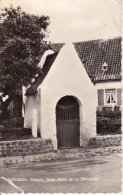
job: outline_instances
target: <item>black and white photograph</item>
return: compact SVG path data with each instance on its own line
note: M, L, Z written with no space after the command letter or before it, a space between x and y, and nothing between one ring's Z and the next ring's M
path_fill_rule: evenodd
M89 193L94 194L105 193L122 195L122 104L122 0L0 0L0 156L1 160L0 179L0 194L16 193L19 194L35 193L64 194L85 194Z

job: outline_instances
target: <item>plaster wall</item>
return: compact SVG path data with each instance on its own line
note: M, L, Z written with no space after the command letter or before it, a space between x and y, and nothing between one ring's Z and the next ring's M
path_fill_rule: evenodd
M26 96L25 99L25 112L24 123L24 127L27 128L32 128L32 123L33 109L36 109L37 113L37 131L40 131L40 106L41 102L40 104L41 100L40 93L35 94L37 95L30 96Z
M65 44L59 53L48 74L39 88L41 88L41 103L40 107L41 113L40 117L41 125L41 134L43 139L51 139L55 149L57 149L57 141L56 118L56 106L58 101L63 97L68 95L70 96L74 96L77 100L79 104L80 108L80 146L88 144L88 139L96 135L96 114L97 96L96 89L87 74L72 44Z
M95 86L97 90L100 89L110 89L121 88L121 81L107 81L109 82L96 83Z

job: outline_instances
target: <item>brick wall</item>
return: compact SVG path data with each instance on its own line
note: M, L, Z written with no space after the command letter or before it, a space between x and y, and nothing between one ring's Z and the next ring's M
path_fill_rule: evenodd
M94 137L90 139L88 144L89 146L89 148L93 148L106 147L117 146L121 146L122 136L123 135L110 135L108 136L100 136Z
M34 139L30 140L25 140L9 141L1 141L0 144L0 157L19 156L21 156L30 155L39 154L51 152L54 150L51 140Z

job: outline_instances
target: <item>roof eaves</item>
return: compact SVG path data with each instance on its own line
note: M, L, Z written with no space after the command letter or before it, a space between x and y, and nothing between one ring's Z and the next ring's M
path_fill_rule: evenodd
M58 54L58 52L54 53L50 55L47 56L46 60L42 69L43 74L39 74L39 76L35 78L35 80L32 84L27 90L25 95L29 95L27 96L31 95L35 95L37 93L37 89L41 84L45 78L48 73L50 69Z

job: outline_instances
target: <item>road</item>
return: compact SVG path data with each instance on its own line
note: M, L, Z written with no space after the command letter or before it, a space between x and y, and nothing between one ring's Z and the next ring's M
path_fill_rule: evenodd
M12 165L11 167L7 168L1 168L1 176L0 181L2 185L1 186L0 192L9 193L21 193L22 191L25 193L121 193L121 154L114 154L109 156L98 156L86 158L82 158L66 160L58 160L46 162L35 162L16 165ZM9 182L12 181L13 183Z

